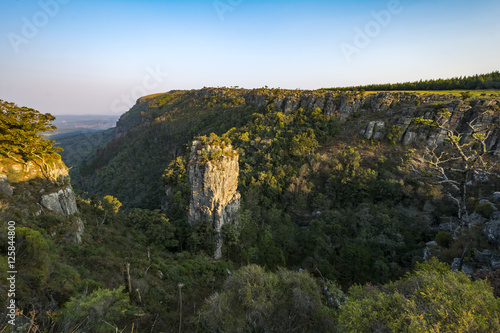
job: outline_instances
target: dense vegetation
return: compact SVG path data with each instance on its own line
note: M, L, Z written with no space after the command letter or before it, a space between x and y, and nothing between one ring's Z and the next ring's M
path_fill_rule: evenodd
M191 331L208 332L332 332L469 331L496 332L499 328L499 301L487 281L472 282L465 274L450 271L449 265L433 259L420 265L427 242L436 240L440 248L432 253L448 263L460 256L472 257L480 244L488 243L481 231L471 228L468 234L454 239L450 233L438 229L440 219L456 215L457 211L440 187L428 182L411 171L418 149L407 151L395 139L400 134L394 126L386 129L386 137L378 141L365 139L357 134L373 116L364 107L341 122L337 114L328 115L318 108L298 108L285 113L268 101L282 91L262 88L254 97L269 96L263 103L246 103L241 95L254 93L238 89L220 89L169 93L142 98L118 123L117 137L100 147L108 139L96 140L95 156L80 165L74 186L89 192L78 199L79 214L72 218L45 211L39 213L31 192L39 193L41 186L56 186L33 180L16 183L13 197L0 191L0 216L3 221L16 220L19 246L18 267L30 267L21 271L18 290L19 327L45 332L157 332ZM223 260L213 260L214 233L210 226L202 224L192 226L186 223L190 192L187 176L189 147L194 137L211 144L230 145L238 152L240 168L239 185L242 201L237 224L223 226ZM68 242L64 236L77 216L86 222L82 245ZM491 212L477 204L481 192L490 187L470 188L465 208L488 216ZM0 277L3 284L6 276L6 223L2 223ZM409 106L433 111L439 107L433 104L419 106L413 101L403 101L398 111ZM71 150L79 140L73 137L66 149ZM494 281L498 273L483 273ZM91 155L85 148L81 160ZM0 330L8 325L0 322Z
M57 145L63 149L60 154L69 170L69 173L74 183L78 183L81 177L80 168L84 170L86 169L87 161L91 159L95 153L97 149L104 147L105 145L115 137L115 128L102 131L96 131L88 133L68 134L55 135L53 138Z
M50 123L56 118L49 114L43 114L36 110L26 107L20 107L14 104L0 100L0 157L25 165L29 162L35 163L46 178L50 178L49 172L50 166L50 162L55 159L61 159L55 153L62 149L53 146L54 142L43 138L41 132L49 132L55 129L55 126Z
M464 77L456 77L448 79L424 80L413 82L409 82L390 84L375 84L363 86L359 86L344 88L337 88L334 90L354 90L377 91L400 91L404 90L413 91L423 91L446 90L477 90L500 89L500 71L496 71L491 73Z

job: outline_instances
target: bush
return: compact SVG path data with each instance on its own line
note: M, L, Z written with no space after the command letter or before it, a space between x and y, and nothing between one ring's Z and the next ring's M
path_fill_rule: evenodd
M265 271L262 267L255 265L250 265L240 269L228 278L222 291L211 296L200 313L200 323L203 328L212 332L324 332L333 330L335 322L335 315L332 309L326 307L320 293L320 289L311 276L305 272L294 272L283 269L279 270L277 274Z
M484 203L486 204L478 205L475 209L475 211L482 216L489 219L493 213L494 211L494 209L491 203Z
M370 286L358 286L351 288L349 295L350 300L341 311L340 322L346 332L500 332L500 301L494 297L491 286L485 281L472 282L463 272L453 272L449 270L449 266L433 258L429 263L418 265L415 272L396 282L377 288Z
M86 296L79 298L72 298L66 303L64 308L59 314L58 321L62 327L62 331L70 331L75 327L79 326L82 331L105 332L109 331L114 332L108 324L114 325L123 318L125 312L129 307L129 298L128 293L123 293L125 286L113 290L105 289L99 289Z
M441 231L436 235L435 240L440 246L448 248L450 245L452 240L452 236L450 233Z

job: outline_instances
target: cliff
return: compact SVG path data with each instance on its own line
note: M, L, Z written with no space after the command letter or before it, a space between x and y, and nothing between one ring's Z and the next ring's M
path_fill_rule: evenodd
M120 199L126 209L137 207L155 209L161 206L163 189L160 181L163 169L157 166L166 166L175 158L186 154L186 148L196 135L206 135L212 132L221 135L232 128L238 128L253 121L253 114L281 113L287 117L293 117L297 110L320 110L325 117L331 116L340 121L344 137L350 138L363 137L369 140L383 140L417 146L442 140L443 134L414 126L410 121L415 117L433 118L441 109L447 109L452 115L453 127L466 129L466 123L487 109L490 113L480 121L498 123L500 95L497 91L474 93L473 97L464 101L459 92L381 92L341 91L324 89L312 91L261 88L257 89L205 88L200 90L174 91L141 99L129 112L123 115L117 125L117 134L120 138L111 142L105 148L100 149L88 165L78 187L92 194L112 195ZM488 141L488 148L498 154L500 135L498 127L491 131Z
M240 205L240 195L237 191L239 169L238 160L238 156L231 146L207 145L199 141L194 141L191 148L188 170L188 178L191 190L191 195L188 218L188 222L193 225L199 222L210 224L216 233L215 237L216 249L214 255L215 259L220 259L222 255L222 237L221 232L224 225L230 223L234 223L236 215Z
M64 226L49 226L53 231L50 236L61 237L67 242L81 243L81 237L84 232L84 223L78 215L78 211L75 194L69 182L68 169L62 161L56 157L49 164L49 180L44 176L38 166L31 161L25 164L15 163L8 159L0 159L0 190L3 194L2 199L11 213L6 217L15 219L19 222L19 217L26 218L31 215L38 216L45 213L55 213L61 216L65 221Z

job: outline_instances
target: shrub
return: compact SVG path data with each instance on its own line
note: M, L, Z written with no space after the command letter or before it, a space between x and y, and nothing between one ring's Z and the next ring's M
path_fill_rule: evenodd
M349 301L342 310L340 321L346 332L480 332L500 332L500 301L494 297L491 286L485 281L472 282L463 272L453 272L449 270L449 266L433 258L429 263L417 265L417 271L396 282L377 288L370 286L358 286L351 288L349 295Z
M447 247L447 249L450 245L452 240L452 236L450 233L441 231L436 235L435 240L440 246Z
M484 203L486 204L478 205L475 209L475 211L482 216L489 219L493 213L494 211L494 209L491 203Z
M289 332L293 331L310 332L324 332L333 330L335 321L334 311L325 306L320 293L320 289L311 276L305 272L296 272L280 269L277 274L265 271L262 267L255 265L250 265L242 268L228 278L222 291L211 296L201 311L200 316L200 323L203 328L212 332Z
M71 331L70 329L80 325L81 331L105 332L109 331L114 332L108 324L116 325L115 323L122 319L125 311L129 309L129 298L128 293L123 293L125 286L113 290L105 289L99 289L86 296L79 298L71 298L65 305L64 309L59 313L58 320L62 327L63 331Z

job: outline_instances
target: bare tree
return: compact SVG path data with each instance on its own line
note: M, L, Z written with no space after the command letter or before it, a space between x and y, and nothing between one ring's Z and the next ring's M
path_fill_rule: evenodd
M449 110L445 109L438 113L435 120L421 118L414 118L412 123L422 126L430 126L445 136L444 145L438 145L436 141L432 146L424 148L424 153L412 157L412 171L424 176L430 184L440 185L445 195L451 199L457 206L457 216L459 220L459 227L467 226L469 219L466 203L468 193L467 188L473 180L474 173L480 177L486 177L496 174L492 171L496 163L490 163L488 156L490 152L487 145L487 141L497 125L487 120L493 111L484 111L465 124L465 129L461 132L453 128L451 122L452 118Z

